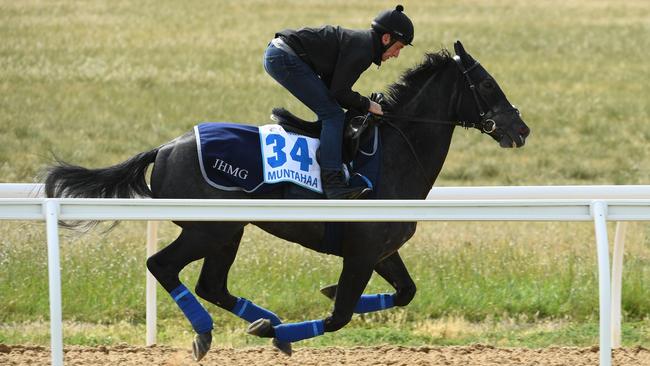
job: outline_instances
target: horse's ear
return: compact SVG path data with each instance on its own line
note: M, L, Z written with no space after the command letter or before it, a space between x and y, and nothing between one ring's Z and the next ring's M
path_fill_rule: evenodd
M454 50L456 54L457 55L462 58L467 54L464 48L464 47L460 41L461 40L457 40L454 44Z
M476 62L471 55L468 54L459 40L457 40L454 44L454 48L456 55L458 55L463 62L466 66L466 67L470 67L472 65Z

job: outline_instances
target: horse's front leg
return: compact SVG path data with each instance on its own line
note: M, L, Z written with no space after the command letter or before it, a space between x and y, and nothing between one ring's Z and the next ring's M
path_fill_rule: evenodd
M327 332L334 332L348 324L352 317L356 303L363 292L372 274L376 261L375 256L353 256L344 258L342 271L338 283L338 289L332 314L328 318L295 323L286 323L274 326L267 319L260 319L249 326L248 333L263 337L273 337L284 342L294 342L319 336Z
M355 307L354 312L359 314L388 309L394 306L406 306L414 298L416 291L416 287L407 269L398 253L396 252L375 265L375 271L380 275L395 288L396 292L392 294L369 294L361 296ZM332 285L322 288L320 292L334 301L337 296L338 285Z

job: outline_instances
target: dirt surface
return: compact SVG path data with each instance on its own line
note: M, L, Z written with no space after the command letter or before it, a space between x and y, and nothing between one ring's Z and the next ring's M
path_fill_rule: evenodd
M106 347L85 347L75 346L65 347L64 361L66 365L166 365L170 366L181 365L244 365L248 366L265 365L416 365L443 365L447 366L490 365L506 366L511 365L569 365L573 366L590 365L598 365L599 359L598 348L554 347L541 349L502 348L480 345L457 347L411 347L389 346L341 348L297 348L292 357L286 357L270 347L232 349L233 348L213 348L199 364L193 361L189 350L161 346L147 347L138 347L123 345ZM16 345L9 346L0 344L0 365L50 365L50 352L48 347ZM641 347L614 350L613 365L620 366L650 366L650 350Z

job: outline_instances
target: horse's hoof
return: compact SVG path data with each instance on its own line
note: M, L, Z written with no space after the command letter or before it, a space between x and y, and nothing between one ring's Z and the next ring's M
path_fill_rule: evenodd
M272 341L273 346L284 354L288 356L292 356L292 346L290 342L282 342L278 340L274 337Z
M331 300L334 301L336 297L337 290L338 284L334 284L321 288L320 292Z
M260 318L249 325L247 329L247 333L253 335L261 337L274 337L275 333L272 325L270 320L262 318Z
M197 334L194 339L192 346L194 360L198 362L206 355L210 347L212 338L211 332L205 332L207 333Z

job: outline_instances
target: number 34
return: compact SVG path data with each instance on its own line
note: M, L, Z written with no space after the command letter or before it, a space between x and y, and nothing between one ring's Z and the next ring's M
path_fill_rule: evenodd
M286 163L287 161L287 156L284 150L286 146L286 140L282 135L276 134L269 134L265 141L266 145L272 145L274 156L267 158L267 162L271 167L276 168ZM305 171L309 171L309 167L313 164L313 160L309 155L309 150L307 140L303 137L299 137L295 142L289 154L293 161L300 163L300 170Z

